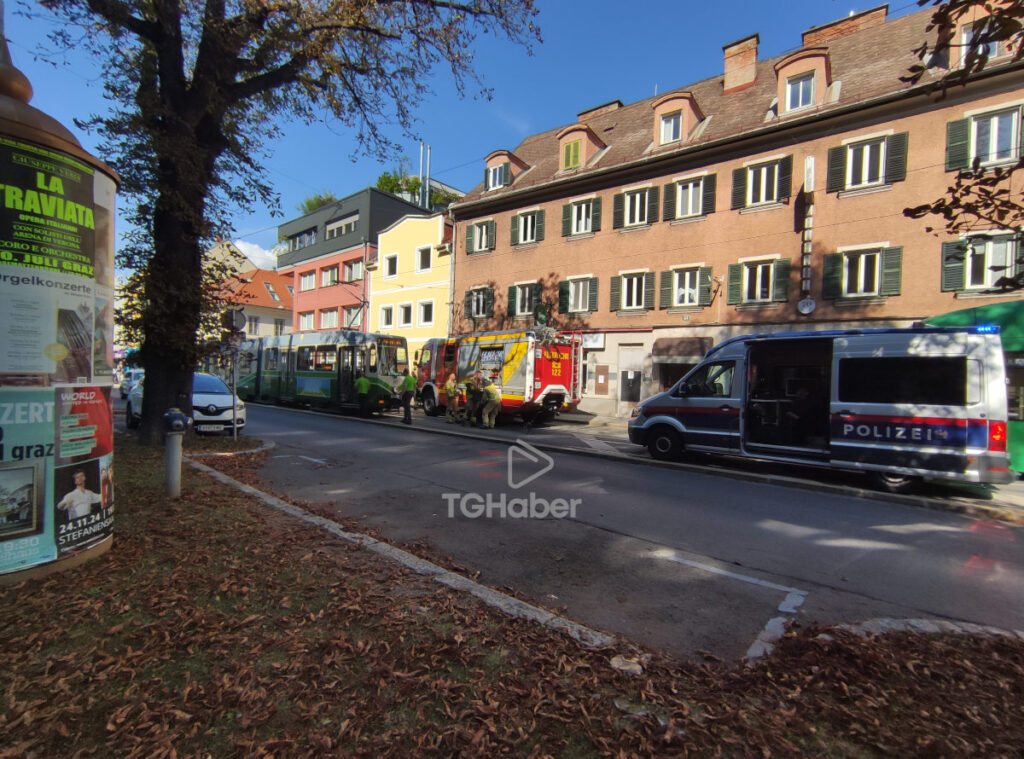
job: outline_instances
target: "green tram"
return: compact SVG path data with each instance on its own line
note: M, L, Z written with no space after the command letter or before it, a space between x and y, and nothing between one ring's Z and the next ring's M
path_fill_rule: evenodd
M242 343L239 352L237 394L245 401L299 405L337 410L357 408L354 384L358 371L362 371L370 382L369 402L371 410L387 410L401 405L396 390L408 365L406 338L349 330L303 332L249 340Z

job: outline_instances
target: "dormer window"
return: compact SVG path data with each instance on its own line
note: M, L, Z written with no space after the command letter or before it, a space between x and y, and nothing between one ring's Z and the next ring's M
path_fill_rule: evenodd
M561 167L565 170L579 168L581 164L581 156L582 140L577 139L573 141L565 143L562 150L563 159Z
M510 163L506 162L495 166L488 167L485 175L486 189L493 189L507 185L511 183Z
M696 134L700 124L704 121L704 114L698 106L692 94L688 92L670 92L653 102L653 146L669 145L690 139Z
M677 141L681 138L681 129L682 115L680 111L661 116L661 130L660 143L664 144Z
M814 90L815 75L813 71L793 76L788 78L786 88L786 110L791 111L809 107L815 103Z
M965 64L968 56L972 54L978 58L990 59L997 56L999 49L998 42L994 40L981 40L975 41L984 31L985 21L980 21L962 26L961 35L961 65ZM991 31L987 31L986 35L991 35Z
M595 155L607 146L599 139L590 127L585 124L575 124L561 130L557 135L559 155L559 171L575 171L587 165Z

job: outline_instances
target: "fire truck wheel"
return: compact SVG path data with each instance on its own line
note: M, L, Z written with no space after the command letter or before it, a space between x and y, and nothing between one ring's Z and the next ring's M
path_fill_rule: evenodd
M433 393L431 390L425 390L422 394L422 404L424 412L427 416L437 416L439 412L439 408Z
M650 431L647 444L648 450L653 458L667 461L678 460L682 457L683 447L682 441L677 431L668 426L659 426Z

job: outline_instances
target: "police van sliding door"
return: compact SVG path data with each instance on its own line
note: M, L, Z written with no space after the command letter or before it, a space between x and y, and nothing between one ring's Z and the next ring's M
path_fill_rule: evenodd
M927 334L875 336L874 345L860 338L836 341L834 370L835 384L831 417L832 461L876 470L898 468L924 474L931 472L963 472L967 467L967 447L985 428L973 423L968 409L981 400L981 362L969 359L957 335Z

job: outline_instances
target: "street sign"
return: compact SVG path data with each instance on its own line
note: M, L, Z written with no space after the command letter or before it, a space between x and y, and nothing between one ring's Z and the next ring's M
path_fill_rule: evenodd
M229 309L221 313L221 326L230 330L243 330L247 323L247 318L243 309Z

